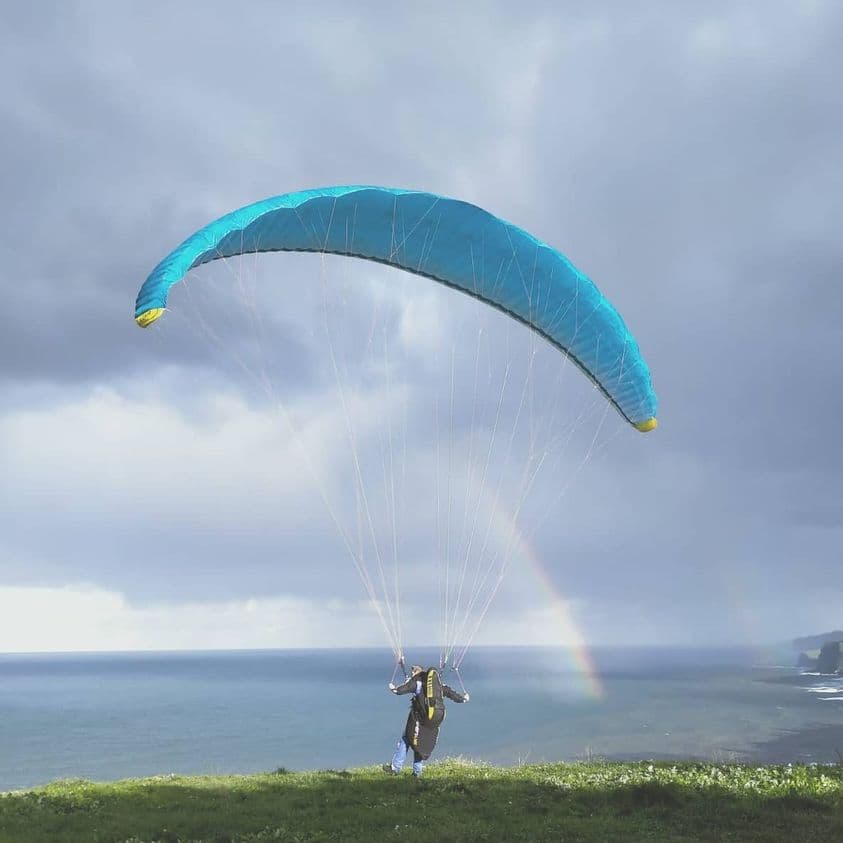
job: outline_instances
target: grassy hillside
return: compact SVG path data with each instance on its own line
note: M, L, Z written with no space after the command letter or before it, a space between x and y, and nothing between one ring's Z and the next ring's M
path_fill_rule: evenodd
M550 764L503 768L448 760L430 764L423 779L388 777L374 768L338 772L276 773L251 776L159 777L102 784L75 780L0 796L0 842L75 841L187 842L276 841L499 841L686 841L709 840L756 841L843 841L843 767L764 766L760 767L690 763L602 763Z

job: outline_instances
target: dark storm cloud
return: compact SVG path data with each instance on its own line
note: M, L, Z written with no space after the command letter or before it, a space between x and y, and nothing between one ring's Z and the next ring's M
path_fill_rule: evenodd
M681 581L691 594L711 574L713 558L736 555L734 567L761 565L771 574L798 567L807 580L833 562L833 546L812 540L810 554L821 560L807 569L798 560L807 537L790 529L792 511L828 511L828 499L840 503L839 486L810 476L819 464L832 476L840 472L841 449L833 447L842 401L833 384L839 373L840 251L834 229L843 209L840 169L841 110L834 80L843 70L836 44L841 30L841 12L828 6L782 15L783 6L677 7L640 17L614 17L577 63L567 60L544 78L573 80L558 93L574 107L547 114L535 136L540 139L563 137L578 150L588 147L575 166L548 175L557 198L548 219L565 219L572 250L594 276L612 281L611 294L640 338L662 398L660 445L677 458L688 454L711 474L697 493L680 472L672 479L675 492L684 502L684 513L665 506L665 519L642 513L664 556L660 565L651 564L644 537L618 550L630 563L626 570L581 587L605 591L637 584L656 596ZM647 466L639 466L639 494L666 502ZM596 545L577 552L582 561L601 556ZM576 92L583 77L594 81L579 101ZM538 159L545 162L554 150L543 144ZM606 117L595 127L593 114Z
M843 12L834 4L759 3L545 4L423 9L386 15L378 4L252 4L244 11L207 3L7 6L0 14L0 70L7 81L0 102L0 251L5 320L0 340L0 375L9 407L65 396L108 385L118 389L148 370L178 365L172 404L190 405L186 384L228 382L237 370L231 356L214 355L172 313L159 338L135 329L130 317L137 287L158 259L187 234L221 213L266 195L329 183L379 183L428 189L476 201L558 246L596 280L628 321L650 363L662 404L662 429L647 438L622 432L534 539L558 586L581 599L620 605L624 594L651 611L703 618L722 593L724 576L744 574L751 593L757 567L791 583L786 591L757 596L772 616L800 591L789 578L797 559L806 580L836 563L843 450L835 446L843 404L838 388L842 347L839 221L843 216L843 120L838 82L843 76ZM120 519L91 543L88 520L57 526L55 540L33 529L37 509L3 524L10 581L60 579L59 557L76 573L144 599L163 596L146 575L141 552L113 553L136 545L132 525ZM259 536L213 533L200 548L187 525L168 524L160 570L174 571L171 594L249 594L272 588L269 567L276 541L312 558L333 556L310 521ZM331 374L312 360L317 337L280 312L268 316L276 330L269 362L283 390L332 389ZM225 329L227 347L247 351L256 331L247 313L233 309ZM414 399L421 408L440 386L442 368L419 368ZM348 309L349 335L366 330L375 293L361 293L360 304ZM202 305L213 310L225 297L223 269L211 277ZM316 564L285 583L304 593L320 592ZM464 434L473 419L469 404L458 406L456 429ZM239 547L244 561L233 583L227 566ZM398 326L401 314L386 307L385 324ZM474 346L458 350L470 370ZM88 553L58 551L59 539ZM605 498L609 521L593 501Z
M126 331L120 315L130 313L137 287L157 260L192 230L224 211L272 192L336 181L426 184L437 180L445 144L458 148L461 134L478 147L491 128L464 115L482 101L484 82L480 63L442 61L454 54L456 35L443 25L433 27L430 39L408 52L406 42L383 36L369 13L359 17L338 6L322 15L265 4L244 15L197 13L189 4L173 9L129 5L88 15L85 8L61 5L38 12L8 10L3 71L24 81L3 104L3 174L8 202L3 222L7 307L27 317L13 323L1 342L6 377L99 378L104 361L112 373L150 357L139 334ZM445 98L453 72L469 71L466 88Z

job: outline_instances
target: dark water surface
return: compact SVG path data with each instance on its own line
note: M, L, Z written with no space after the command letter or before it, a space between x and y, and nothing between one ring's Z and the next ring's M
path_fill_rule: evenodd
M285 767L292 769L342 768L386 761L406 716L406 700L393 697L386 689L392 670L389 656L380 651L319 651L0 655L0 791L27 787L70 776L104 780L165 773L246 773ZM451 704L436 755L461 755L506 764L522 761L569 760L593 756L621 759L692 757L719 760L834 762L843 751L843 678L805 675L786 667L758 666L756 653L738 650L619 649L591 651L589 669L581 654L549 649L476 649L462 673L472 699L466 706ZM413 653L413 660L435 660L434 654Z

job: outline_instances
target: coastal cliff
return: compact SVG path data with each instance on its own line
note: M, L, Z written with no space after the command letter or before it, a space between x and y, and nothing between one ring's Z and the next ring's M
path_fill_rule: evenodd
M823 635L797 639L793 642L794 648L800 651L797 661L797 667L810 670L825 674L836 674L843 675L843 631L837 630Z
M818 656L816 668L819 673L830 674L843 672L843 649L841 640L833 642L829 642L823 645Z

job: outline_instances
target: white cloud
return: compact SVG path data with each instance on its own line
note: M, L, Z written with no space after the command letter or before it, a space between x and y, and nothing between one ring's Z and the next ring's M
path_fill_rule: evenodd
M231 520L251 529L276 522L279 510L303 513L315 505L315 487L310 468L326 488L336 477L346 443L344 422L328 395L290 408L297 419L294 437L282 411L269 407L251 407L232 394L212 393L192 395L190 413L139 387L137 399L111 389L100 389L45 407L12 411L0 417L0 438L3 442L5 471L0 481L0 488L13 509L41 511L60 522L63 510L83 520L119 514L120 518L142 520L159 517L200 526L223 526ZM385 411L378 395L349 396L363 438Z
M191 602L134 606L121 593L92 586L24 587L0 586L0 652L169 650L386 646L383 634L370 606L363 601L328 599L317 601L286 595L213 602ZM572 606L557 600L552 606L543 605L488 626L474 643L487 644L581 646L582 639L571 614ZM423 638L430 625L425 621L410 624L406 644L430 643Z
M329 600L320 603L289 596L218 602L162 604L140 607L130 605L122 594L97 587L0 587L0 652L72 651L105 650L114 651L151 650L289 648L328 646L369 646L382 644L377 627L367 606L349 601Z

